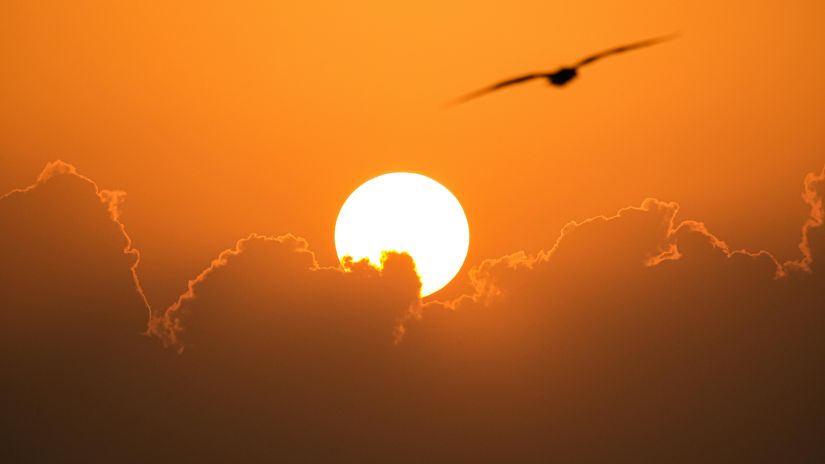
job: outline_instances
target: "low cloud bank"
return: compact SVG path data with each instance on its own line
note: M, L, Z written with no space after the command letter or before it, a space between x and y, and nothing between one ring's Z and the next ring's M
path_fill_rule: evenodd
M4 296L2 366L5 371L3 393L13 405L3 419L9 438L4 460L252 460L469 461L583 462L810 461L825 453L819 432L825 427L825 336L825 279L818 263L825 257L822 198L825 188L825 172L806 176L802 198L811 208L801 227L800 258L781 263L768 251L733 250L700 222L679 220L677 204L650 199L612 215L569 224L548 250L532 255L518 253L484 261L470 271L474 292L453 300L421 304L414 264L408 255L389 254L381 269L353 262L347 270L319 265L305 240L292 235L271 237L253 234L226 250L189 283L187 291L168 308L150 308L139 285L139 256L118 216L123 193L103 190L63 162L48 165L35 184L0 197L0 291Z

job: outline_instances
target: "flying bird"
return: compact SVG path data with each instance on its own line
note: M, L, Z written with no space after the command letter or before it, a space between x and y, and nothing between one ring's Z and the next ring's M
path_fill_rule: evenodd
M537 79L547 79L549 84L560 87L564 86L576 77L577 77L579 68L593 63L603 58L613 55L657 44L666 41L674 39L677 34L667 36L659 37L624 45L609 49L589 56L579 61L572 66L564 67L552 72L542 72L526 74L496 83L463 96L453 101L452 104L457 104L465 102L498 90Z

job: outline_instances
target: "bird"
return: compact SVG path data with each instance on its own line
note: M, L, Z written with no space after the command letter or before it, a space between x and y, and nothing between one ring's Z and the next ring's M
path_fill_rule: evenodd
M586 57L571 66L564 66L553 72L539 72L526 74L504 80L472 92L452 101L448 105L460 104L498 90L537 79L546 79L550 85L562 87L578 76L580 68L593 63L606 57L649 46L674 39L679 34L670 34L672 35L658 37L615 47Z

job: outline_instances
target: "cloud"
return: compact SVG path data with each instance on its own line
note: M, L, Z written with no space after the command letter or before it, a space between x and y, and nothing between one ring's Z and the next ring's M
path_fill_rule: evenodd
M785 267L789 269L796 269L811 272L814 259L814 255L821 256L825 255L823 248L825 244L821 241L821 230L825 217L822 198L825 194L825 168L820 174L809 173L805 178L802 197L805 203L810 206L810 215L802 227L802 237L799 248L803 256L798 260L785 263ZM819 232L819 242L814 235Z
M138 420L143 415L130 404L144 381L143 373L154 344L144 335L150 316L150 309L141 289L137 275L139 256L119 219L119 206L123 198L123 192L103 190L67 163L56 161L47 165L33 185L0 196L0 296L0 325L3 329L0 360L3 370L2 394L7 401L3 419L5 442L2 458L7 462L56 458L59 449L75 455L114 457L117 448L137 437L129 434L108 436L109 441L101 444L90 440L95 434L121 429L124 421Z
M61 230L50 224L39 225L37 219L49 220L45 217L38 218L20 209L35 208L39 211L51 207L51 211L45 213L55 214L54 210L62 201L58 198L48 198L49 192L42 192L43 185L60 176L64 184L75 183L74 189L80 190L82 185L92 189L100 202L105 206L111 220L117 227L123 239L122 253L133 258L130 270L134 286L146 309L150 312L150 306L141 285L137 272L140 260L140 252L134 247L124 225L120 219L120 206L126 195L124 191L100 189L94 181L78 173L74 166L60 160L56 160L48 163L38 176L35 183L21 189L15 189L0 197L0 204L5 208L2 212L7 218L7 224L19 226L25 224L30 227L53 227L42 232L51 232L49 244L59 243L60 234ZM72 193L66 191L65 196L73 200ZM71 222L71 217L65 219Z
M245 460L259 459L262 454L285 460L310 459L349 456L366 444L352 434L378 433L389 424L374 419L393 409L388 390L401 391L400 387L390 387L387 370L391 367L400 324L418 309L421 284L408 254L386 254L380 271L364 262L350 264L348 270L319 266L305 240L291 235L272 237L253 234L223 252L189 284L189 288L156 324L154 332L182 354L175 360L175 371L164 386L177 400L174 413L185 425L175 432L177 449L201 449L202 455ZM240 438L228 449L224 441L204 442L203 437L230 429ZM193 414L200 420L187 420Z
M348 264L348 270L319 266L304 240L292 235L269 237L253 234L219 255L170 308L152 315L138 282L138 256L119 218L120 193L102 190L65 162L50 163L33 186L11 192L0 199L0 253L5 259L0 285L4 299L1 317L6 331L0 350L4 372L3 394L15 404L4 413L4 430L13 446L3 450L4 461L65 459L140 460L242 455L245 448L256 451L279 444L287 456L313 435L305 432L326 408L341 408L345 391L384 387L376 382L378 366L368 361L373 354L390 353L399 336L400 325L419 305L420 282L409 255L389 253L380 270L364 262ZM282 430L278 437L236 449L245 438L223 439L230 427L245 431L247 439L258 436L257 425L248 422L261 408L271 412L264 425L270 431ZM337 381L330 372L366 372L351 381ZM320 393L334 386L335 396ZM327 431L324 443L337 439ZM352 414L360 408L352 402Z
M791 455L805 461L823 453L812 432L825 426L825 410L819 394L825 387L825 377L819 367L825 354L822 330L825 325L825 293L815 265L822 256L821 176L808 176L804 198L812 210L804 225L800 260L781 264L767 251L733 250L698 221L676 221L678 205L649 199L637 207L623 209L613 217L599 217L566 226L552 248L532 255L521 252L483 262L470 272L474 293L454 300L426 304L419 324L408 327L406 343L439 346L439 357L448 359L434 376L445 383L483 385L488 391L462 400L485 405L492 398L515 398L486 422L473 423L475 436L494 441L494 430L522 430L525 434L501 446L510 457L544 442L560 460L605 461L628 455L636 462L715 460L724 455L727 461L775 461ZM455 377L456 366L466 367Z
M79 313L97 318L115 331L127 328L135 333L145 332L151 310L142 290L137 273L140 256L119 219L119 206L125 194L119 191L103 190L89 179L78 174L74 167L59 160L47 165L34 184L26 188L12 191L0 198L0 248L4 261L0 289L6 297L7 307L19 309L3 313L11 327L26 321L46 331L54 317L60 317L62 325L71 324L76 331L97 330L75 318ZM119 304L105 304L108 300Z
M733 250L699 221L678 219L678 204L651 199L617 213L568 224L547 250L532 254L522 252L483 261L469 272L474 292L449 301L420 304L420 283L409 255L388 254L380 270L365 263L348 263L347 269L320 266L305 240L290 234L276 237L251 234L217 256L170 307L152 312L147 335L142 335L150 312L137 278L137 256L117 213L122 195L106 193L63 162L48 166L35 185L0 198L0 246L7 259L0 283L9 303L2 317L7 331L0 347L8 373L3 394L16 400L4 420L11 433L11 457L101 459L245 461L276 460L392 461L581 462L811 461L825 452L818 432L825 427L825 379L821 367L825 354L825 296L818 264L824 256L822 195L825 173L806 176L803 197L811 212L802 225L799 259L781 263L768 251Z
M253 332L262 331L265 338L270 338L284 327L295 330L279 319L286 318L292 323L293 312L308 318L314 318L312 330L303 337L310 337L329 331L357 330L388 343L402 330L401 323L418 309L421 284L411 258L407 254L387 253L378 269L365 261L347 264L347 269L319 266L306 241L291 234L275 237L252 234L246 238L238 241L234 248L223 251L210 265L188 284L188 290L153 323L152 333L182 351L186 348L202 349L209 345L224 345L231 337L250 338Z

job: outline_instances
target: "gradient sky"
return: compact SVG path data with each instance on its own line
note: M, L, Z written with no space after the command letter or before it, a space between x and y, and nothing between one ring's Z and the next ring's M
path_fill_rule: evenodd
M0 396L7 398L0 461L173 462L193 461L504 462L817 462L825 452L820 430L825 429L825 291L825 137L825 2L524 1L472 2L61 2L12 0L0 3L0 325ZM382 270L355 262L347 273L335 265L334 226L339 209L353 189L369 179L394 170L427 174L454 192L469 217L471 243L464 269L448 287L421 302L419 280L409 256L390 253ZM442 104L471 90L523 72L552 69L608 47L680 31L678 40L599 61L563 90L534 82L447 109Z
M8 2L0 5L0 107L0 186L4 191L29 182L49 159L66 159L101 184L129 192L123 214L144 254L147 292L159 304L167 304L183 289L182 285L218 252L250 232L273 234L292 232L307 237L324 263L334 264L333 224L345 197L362 182L384 172L406 170L431 176L451 189L463 204L471 224L472 241L468 263L520 249L536 251L554 239L565 222L611 212L649 196L678 201L686 217L701 217L733 246L770 249L782 257L793 257L803 208L798 200L801 175L819 168L825 146L820 133L825 117L825 57L819 49L825 38L823 2L711 2L594 1L570 2L235 2ZM610 46L675 31L684 34L677 41L603 61L583 71L581 79L562 90L534 83L447 110L440 104L469 90L520 72L555 67Z

